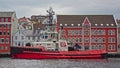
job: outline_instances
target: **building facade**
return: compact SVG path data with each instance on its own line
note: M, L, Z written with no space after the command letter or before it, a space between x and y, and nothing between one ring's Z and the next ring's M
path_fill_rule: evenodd
M24 46L28 43L32 42L32 39L26 37L28 36L25 35L31 35L33 32L33 24L30 20L25 17L21 17L23 18L18 19L17 32L14 34L13 39L13 46Z
M116 21L118 25L118 53L120 53L120 19L117 19Z
M16 31L17 27L16 28L17 23L17 19L16 14L15 12L0 12L0 54L10 54L10 47L12 44L12 37Z
M110 53L116 53L118 48L117 47L117 24L114 19L113 15L57 15L57 20L58 26L59 30L58 28L59 34L61 31L62 39L63 39L67 40L69 45L72 46L73 46L77 43L81 48L81 50L104 50Z

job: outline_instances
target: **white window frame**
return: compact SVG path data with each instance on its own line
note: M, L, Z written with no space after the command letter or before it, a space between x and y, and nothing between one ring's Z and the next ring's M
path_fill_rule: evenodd
M6 38L6 44L10 43L9 42L9 38Z

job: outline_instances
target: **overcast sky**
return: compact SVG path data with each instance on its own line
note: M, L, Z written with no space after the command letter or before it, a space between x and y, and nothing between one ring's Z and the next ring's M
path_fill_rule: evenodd
M15 11L17 15L18 19L19 18L24 16L29 17L32 15L38 15L42 14L40 15L44 14L43 15L47 14L46 12L47 8L48 10L50 6L52 7L56 14L60 14L65 15L63 14L77 15L75 14L80 15L97 15L95 14L100 15L109 14L113 14L115 18L119 18L120 20L120 0L0 0L0 11Z

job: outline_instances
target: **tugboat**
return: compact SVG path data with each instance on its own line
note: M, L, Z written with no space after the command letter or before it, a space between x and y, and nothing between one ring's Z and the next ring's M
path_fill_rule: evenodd
M71 47L70 45L69 47L68 41L66 39L62 39L62 38L61 34L62 30L63 27L62 26L58 32L56 29L57 26L54 24L52 24L53 20L54 11L53 13L52 8L49 8L51 9L47 11L49 14L49 26L48 24L47 28L50 29L50 27L54 27L55 30L53 31L47 31L49 30L41 31L42 36L43 35L46 35L44 34L55 36L53 37L52 37L46 41L40 41L32 42L32 44L28 44L24 47L16 46L11 46L11 52L12 58L23 59L96 59L103 58L103 57L106 53L106 51L100 50L80 50L81 47L76 43L77 44L73 44L75 45ZM35 45L40 45L37 47L31 47L33 46L37 46ZM52 46L53 48L53 49L51 48Z

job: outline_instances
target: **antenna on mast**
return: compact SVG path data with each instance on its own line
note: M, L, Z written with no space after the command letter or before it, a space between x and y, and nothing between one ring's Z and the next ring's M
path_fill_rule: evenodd
M52 25L53 21L53 15L55 15L55 13L52 8L51 6L47 11L48 14L49 12L49 24Z

